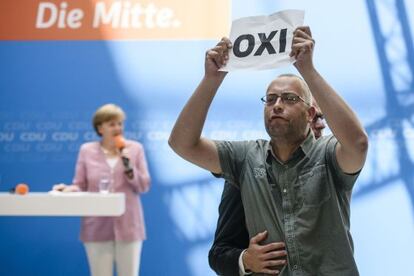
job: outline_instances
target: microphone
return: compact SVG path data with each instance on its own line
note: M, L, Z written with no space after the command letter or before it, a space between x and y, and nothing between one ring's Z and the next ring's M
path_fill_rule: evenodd
M116 148L118 148L122 153L122 151L125 147L126 145L124 137L120 134L114 137L115 143Z
M119 149L121 153L121 157L124 167L124 173L130 178L134 177L133 176L133 170L130 165L130 161L128 157L122 155L122 152L126 146L125 138L120 134L114 137L115 141L115 147Z
M27 184L23 183L21 183L17 184L14 188L10 189L10 191L8 192L15 194L24 195L28 193L29 191L29 186Z

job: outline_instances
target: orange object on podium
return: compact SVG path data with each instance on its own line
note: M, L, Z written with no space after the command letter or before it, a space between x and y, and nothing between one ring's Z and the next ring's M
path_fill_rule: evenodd
M17 184L14 190L16 194L23 195L27 194L29 191L29 186L27 184L23 183L18 183L20 184Z

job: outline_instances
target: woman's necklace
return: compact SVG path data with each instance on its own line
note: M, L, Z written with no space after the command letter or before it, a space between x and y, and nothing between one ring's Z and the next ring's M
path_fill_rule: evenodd
M102 146L102 143L100 146L103 152L106 156L111 157L118 156L118 152L114 150L110 151L112 150L109 150Z

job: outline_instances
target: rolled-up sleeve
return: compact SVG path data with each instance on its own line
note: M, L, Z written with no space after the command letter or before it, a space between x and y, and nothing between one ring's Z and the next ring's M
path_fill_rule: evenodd
M360 173L360 171L352 174L348 174L344 172L340 167L337 160L336 155L336 147L339 143L335 136L332 136L329 140L327 144L326 157L329 168L330 168L335 179L335 185L347 191L351 191Z
M222 169L222 174L218 176L222 177L229 182L238 185L240 177L244 172L244 165L246 158L247 150L249 142L245 141L213 141L216 145L218 151L221 169Z

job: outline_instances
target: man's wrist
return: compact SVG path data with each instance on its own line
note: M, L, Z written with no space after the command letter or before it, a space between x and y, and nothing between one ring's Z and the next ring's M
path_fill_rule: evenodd
M244 261L244 256L247 250L248 249L246 249L242 251L239 257L239 267L240 275L249 275L253 273L247 268L247 266Z
M314 79L316 77L320 76L320 75L316 69L313 65L306 67L298 69L298 70L302 77L305 81L308 79Z
M221 84L224 80L226 76L226 72L219 72L214 75L210 74L205 74L203 78L203 80L207 82L208 83L214 83L216 85L220 86Z

